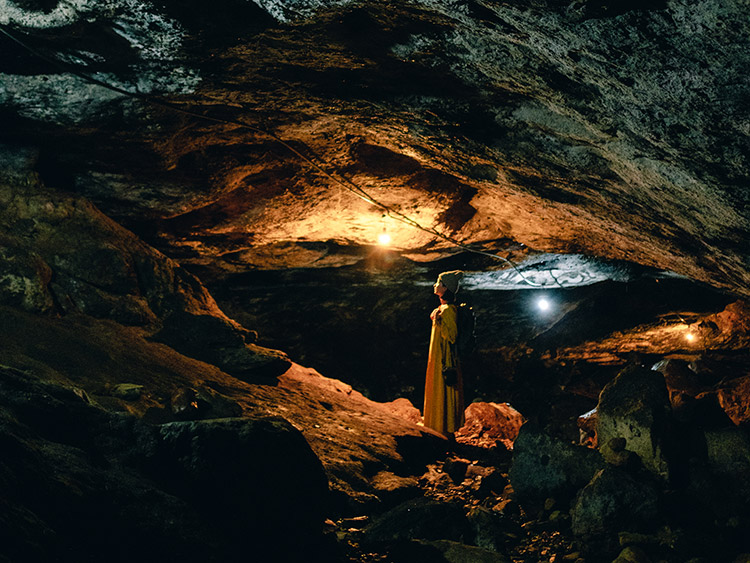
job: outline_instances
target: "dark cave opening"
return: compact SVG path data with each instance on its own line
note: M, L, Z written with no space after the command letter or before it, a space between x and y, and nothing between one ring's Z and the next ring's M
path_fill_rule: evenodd
M696 357L710 352L705 342L676 341L632 344L634 331L692 323L706 315L717 313L733 300L731 296L700 283L631 264L600 263L614 278L574 287L561 287L497 289L482 283L482 272L476 272L480 281L461 290L458 301L470 304L476 313L476 350L466 362L466 401L509 402L527 417L548 423L567 436L575 434L575 418L596 405L599 389L629 362L654 363L669 353ZM258 330L262 345L286 350L294 361L318 370L323 375L344 381L373 400L385 402L404 397L421 410L430 327L429 312L438 304L430 288L439 271L462 266L477 267L475 259L460 256L441 263L411 267L399 261L374 268L371 262L340 268L245 272L214 280L207 285L224 311L244 325ZM537 301L543 295L552 303L551 311L539 311ZM608 338L620 348L601 358Z

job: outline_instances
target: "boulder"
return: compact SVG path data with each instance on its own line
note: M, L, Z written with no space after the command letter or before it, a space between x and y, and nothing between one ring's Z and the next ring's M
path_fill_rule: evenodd
M367 527L365 535L367 542L374 544L386 544L417 539L424 540L440 540L445 539L459 542L471 536L471 529L463 510L459 505L422 498L403 503L383 514Z
M107 413L89 404L74 389L40 382L26 372L0 366L0 491L0 560L18 562L54 561L69 563L82 561L151 562L174 560L197 563L210 560L219 540L222 554L232 550L221 533L211 537L206 516L202 517L187 501L168 493L140 470L142 459L140 442L154 441L154 429L131 417Z
M291 362L285 353L245 342L251 333L232 320L219 315L199 314L187 311L177 311L164 318L162 329L154 336L154 340L164 343L183 354L215 365L231 375L245 381L254 382L270 381L283 373L291 366Z
M676 398L685 395L693 398L705 390L701 383L697 374L690 368L690 364L685 360L670 358L659 362L652 367L652 370L657 371L663 375L668 392L671 404L674 406Z
M513 441L515 440L524 421L523 416L508 403L494 403L476 402L469 405L465 412L465 423L462 428L457 431L456 437L481 447L490 447L500 444L507 449L511 449Z
M480 498L485 498L489 496L497 497L501 495L508 484L509 484L507 476L498 467L487 467L474 463L467 468L466 477L473 479L474 483L472 488Z
M466 476L467 470L471 462L465 459L451 457L443 463L443 471L450 477L454 484L458 485L463 481Z
M278 536L286 527L301 531L315 529L323 520L323 513L328 504L328 482L321 464L300 432L283 419L270 417L261 419L222 419L168 423L158 428L159 441L149 457L154 476L177 495L229 522L261 538L267 534Z
M383 403L383 407L389 412L413 423L418 424L422 422L422 416L420 411L413 404L409 399L401 397L389 402Z
M571 510L572 526L573 533L580 536L599 535L625 530L630 531L646 530L656 522L658 515L658 494L656 488L650 483L639 481L622 469L614 467L607 467L597 473L588 485L581 490Z
M723 383L715 392L719 403L722 408L735 424L742 424L750 422L750 375L746 375Z
M704 431L709 472L715 476L721 485L733 499L733 504L747 512L747 507L750 502L750 482L748 478L750 474L750 440L744 430L734 427Z
M41 382L25 372L0 365L0 536L0 557L10 553L10 561L114 561L177 561L192 562L245 560L249 548L254 558L269 561L331 560L322 540L323 513L329 506L328 482L321 464L300 432L282 418L228 419L193 422L175 422L156 427L131 416L106 412L89 403L77 389Z
M600 394L598 406L597 434L599 447L615 438L624 438L627 450L637 454L646 468L659 477L667 480L670 475L668 454L671 436L671 409L667 389L664 378L659 372L634 366L625 369L603 388Z
M517 496L522 500L532 500L543 501L547 498L552 497L562 500L569 500L590 481L596 472L604 467L604 462L598 452L589 448L564 442L545 434L534 424L528 422L522 426L514 445L513 459L509 474L510 481Z

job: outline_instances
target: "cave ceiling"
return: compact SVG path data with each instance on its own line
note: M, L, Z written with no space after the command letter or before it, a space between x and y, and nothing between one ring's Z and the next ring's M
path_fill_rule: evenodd
M518 260L528 251L582 254L661 268L744 295L750 294L750 111L750 23L747 0L672 0L648 4L598 1L336 1L218 0L212 3L126 0L0 0L0 157L5 178L31 167L49 187L85 195L104 212L173 258L221 272L353 264L371 251L382 229L392 236L391 251L419 263L461 250L445 238Z

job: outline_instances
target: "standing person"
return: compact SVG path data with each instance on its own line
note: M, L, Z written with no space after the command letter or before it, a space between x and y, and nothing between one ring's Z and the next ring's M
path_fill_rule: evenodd
M454 300L464 273L460 271L441 272L432 290L440 298L440 305L431 313L432 325L425 386L424 413L424 425L437 431L449 438L464 424L463 379L456 351L457 331L457 310Z

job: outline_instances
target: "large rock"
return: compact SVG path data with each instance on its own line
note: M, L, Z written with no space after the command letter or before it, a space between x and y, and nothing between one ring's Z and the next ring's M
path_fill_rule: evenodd
M513 462L509 473L510 481L517 496L522 500L543 500L550 497L563 501L571 498L590 481L596 472L604 467L604 462L598 452L588 448L567 443L549 436L532 423L526 423L521 428L514 445Z
M589 484L581 490L571 511L573 532L577 535L597 535L622 531L636 531L648 529L658 518L658 495L654 485L638 481L624 470L612 466L598 472Z
M679 397L686 395L693 398L705 390L696 372L691 369L688 363L684 360L670 358L661 361L654 365L652 369L662 374L666 384L671 404L674 406Z
M376 544L387 544L415 540L450 540L459 542L471 537L471 530L463 510L460 506L449 503L421 498L405 502L383 514L366 529L366 538L369 543Z
M201 421L175 422L159 426L159 440L151 458L153 473L165 488L221 521L222 525L252 540L280 550L305 549L301 546L285 545L285 536L290 529L295 530L296 542L311 541L319 532L326 509L330 508L328 482L321 464L301 434L282 418L269 418L254 420L236 418Z
M0 463L0 559L17 562L56 561L64 562L93 561L161 561L171 558L192 562L209 561L215 550L207 524L189 502L165 491L122 458L140 459L137 435L153 435L152 430L131 418L108 414L88 404L83 394L73 389L38 382L26 373L0 366L0 440L3 452ZM226 541L220 534L215 540Z
M492 447L499 444L508 449L512 449L513 444L524 421L523 416L508 403L496 403L476 402L469 405L465 412L465 425L457 431L456 437L468 440L473 444L484 447Z
M737 508L747 512L747 507L750 503L750 439L743 429L732 427L720 429L706 430L704 433L708 466L709 470L723 489L732 497L732 504Z
M302 556L325 561L330 554L321 552L321 525L329 491L322 467L299 432L280 419L258 420L235 419L200 423L177 423L160 427L149 426L130 416L109 413L90 405L81 390L40 382L28 373L0 366L0 547L0 559L17 563L43 561L77 562L84 561L169 561L202 562L237 561L248 558L302 561Z
M721 407L735 424L745 424L750 422L750 374L724 382L715 392L716 396Z
M43 314L80 313L159 331L157 338L184 354L211 363L243 380L266 380L282 374L291 364L284 353L253 344L255 334L226 317L198 279L178 264L147 245L130 232L113 222L87 201L46 189L28 169L26 182L7 183L0 180L0 239L3 243L0 253L0 303Z
M625 448L639 456L644 466L656 475L667 480L671 474L668 460L671 435L671 411L668 393L664 378L660 373L645 368L629 367L618 374L601 392L598 405L597 437L600 447L614 438L624 438L626 442Z

